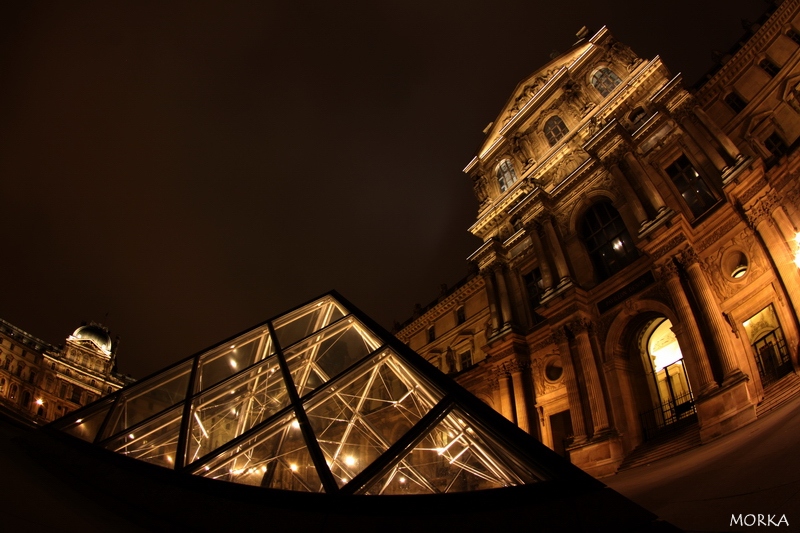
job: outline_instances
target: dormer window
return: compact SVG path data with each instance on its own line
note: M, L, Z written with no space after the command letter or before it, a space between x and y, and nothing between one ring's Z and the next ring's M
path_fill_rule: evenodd
M550 146L553 146L570 131L560 117L556 115L547 120L544 126L544 134Z
M605 99L621 82L621 79L612 71L606 67L602 67L593 74L591 79L591 83Z
M501 192L505 192L516 182L517 178L514 168L510 160L504 159L498 166L496 172L498 182Z

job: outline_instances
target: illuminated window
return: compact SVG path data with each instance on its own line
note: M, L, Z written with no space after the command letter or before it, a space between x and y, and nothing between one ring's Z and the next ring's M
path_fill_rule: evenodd
M708 211L711 207L717 203L717 199L704 179L696 170L686 156L682 155L669 166L665 170L677 188L682 197L694 216L698 217Z
M780 68L778 65L768 58L764 58L759 64L759 65L766 73L772 77L776 76L780 70Z
M585 244L599 280L604 280L621 270L636 259L639 255L627 229L617 210L607 200L594 205L584 215L581 227L581 236Z
M498 165L496 173L499 186L501 192L504 192L510 188L517 179L515 171L511 161L507 160L504 160Z
M566 135L569 131L562 119L558 116L554 116L547 120L544 126L544 133L550 146L554 146L558 141Z
M734 112L738 113L742 111L746 106L747 104L736 92L732 92L725 96L724 101Z
M605 99L621 82L621 79L612 71L606 67L602 67L593 74L591 79L591 83Z

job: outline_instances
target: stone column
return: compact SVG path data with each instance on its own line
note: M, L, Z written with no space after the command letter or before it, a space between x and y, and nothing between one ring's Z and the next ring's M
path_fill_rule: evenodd
M800 274L792 256L790 248L771 213L772 209L772 202L764 198L752 207L747 213L748 220L761 237L767 250L772 259L772 263L776 268L796 316L800 317Z
M513 318L505 276L504 266L500 264L496 264L493 269L494 271L497 284L497 291L500 303L501 321L502 326L505 327L509 325L513 322Z
M565 385L566 385L571 420L573 428L574 443L580 443L587 440L583 411L577 379L574 368L568 339L565 329L562 327L555 330L553 336L558 348L563 367Z
M509 366L513 388L515 404L515 409L518 427L531 434L528 416L528 404L526 387L524 386L523 372L529 372L529 363L522 361L515 360Z
M593 434L596 435L608 429L609 425L604 396L589 336L591 324L586 318L572 321L569 326L575 337L577 350L586 385L593 425Z
M712 163L720 174L723 174L726 169L730 166L720 154L716 147L705 137L699 125L695 124L696 116L688 113L679 119L680 124L687 134L683 137L686 142L696 145L708 158Z
M658 213L667 209L665 202L655 186L646 170L639 161L635 154L629 151L624 154L623 158L636 183L640 184L642 191L653 209Z
M550 251L556 267L558 282L559 285L570 278L566 261L562 247L549 216L544 216L542 222L548 242L548 247Z
M700 106L694 106L693 111L700 122L711 135L720 145L732 163L741 158L741 154L738 148L724 132L705 112Z
M512 395L510 377L504 368L495 369L498 382L501 414L506 418L513 423L516 423L516 419L514 411L514 407L512 401Z
M493 278L493 272L489 270L483 273L490 313L491 325L492 330L490 335L495 335L500 329L500 324L501 324L498 310L496 302L497 302Z
M692 248L688 248L679 253L679 260L686 270L689 282L697 299L700 310L708 324L713 341L719 355L723 373L723 387L743 377L743 374L739 366L730 337L730 327L724 319L721 311L700 264L699 259Z
M648 217L644 208L630 183L620 169L616 162L612 162L607 167L609 173L613 176L615 181L623 192L627 202L631 207L634 215L640 227L646 224Z
M554 287L554 282L549 260L549 255L547 254L539 236L537 229L537 225L532 224L528 230L534 249L534 251L537 257L544 287L545 292L551 291Z
M660 267L659 275L664 282L673 302L680 323L672 326L680 342L681 351L688 363L686 367L694 390L697 397L701 398L718 389L718 385L714 379L707 353L690 304L680 281L677 265L670 259Z

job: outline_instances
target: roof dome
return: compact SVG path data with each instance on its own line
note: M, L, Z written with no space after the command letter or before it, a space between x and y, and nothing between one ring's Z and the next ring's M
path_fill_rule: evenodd
M106 330L100 326L92 324L82 326L75 330L72 337L78 340L90 340L100 349L107 353L111 352L112 339Z

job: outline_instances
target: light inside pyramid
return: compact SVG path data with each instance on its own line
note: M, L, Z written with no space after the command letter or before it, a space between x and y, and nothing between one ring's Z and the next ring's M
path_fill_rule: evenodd
M394 339L382 338L366 325L364 316L347 308L333 295L327 295L188 359L55 422L54 426L72 435L129 457L181 471L224 481L293 491L375 494L410 494L459 492L531 483L548 478L536 464L516 453L462 407L456 397L444 391L439 371L404 354Z

